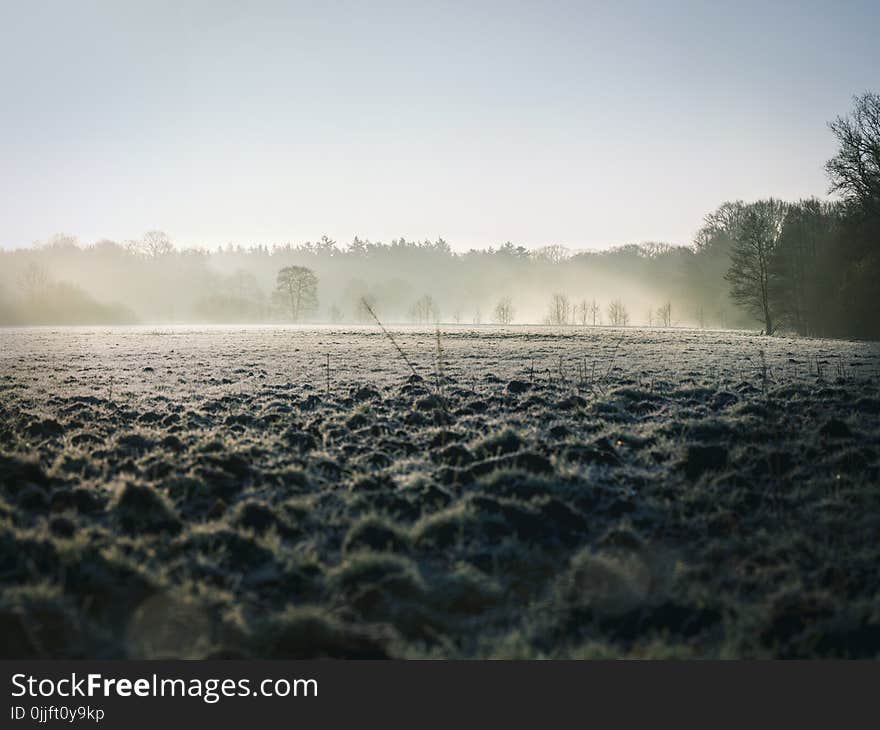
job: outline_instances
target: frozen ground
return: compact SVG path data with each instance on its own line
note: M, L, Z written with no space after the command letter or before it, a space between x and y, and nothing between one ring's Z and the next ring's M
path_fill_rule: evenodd
M880 656L880 345L763 337L740 333L587 328L442 329L439 346L434 331L396 329L393 334L421 377L416 377L379 329L215 328L0 330L0 646L5 657L373 657Z

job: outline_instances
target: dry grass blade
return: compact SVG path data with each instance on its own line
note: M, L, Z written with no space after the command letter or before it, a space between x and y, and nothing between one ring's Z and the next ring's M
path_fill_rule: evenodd
M420 377L413 364L390 332L386 328L377 315L369 303L365 298L361 298L361 304L366 309L385 335L392 343L411 371L414 376Z
M442 396L443 385L442 385L444 377L443 370L442 347L439 326L437 326L435 331L436 341L436 386L438 394Z

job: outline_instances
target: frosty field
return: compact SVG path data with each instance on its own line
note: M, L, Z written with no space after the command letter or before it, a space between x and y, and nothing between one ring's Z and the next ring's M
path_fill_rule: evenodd
M880 344L770 337L734 332L591 328L486 328L392 329L418 377L379 328L146 328L0 329L0 644L4 657L606 657L878 657L880 649Z

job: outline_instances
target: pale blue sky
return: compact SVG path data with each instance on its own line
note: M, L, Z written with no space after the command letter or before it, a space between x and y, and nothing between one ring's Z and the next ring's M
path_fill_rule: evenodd
M825 122L848 109L852 95L880 87L880 2L859 2L625 2L188 2L0 1L0 246L19 246L64 230L85 240L135 238L148 229L164 229L182 246L300 241L326 234L339 240L444 237L458 249L511 241L534 247L554 242L583 249L650 239L688 243L704 214L726 199L825 195L823 164L835 149Z

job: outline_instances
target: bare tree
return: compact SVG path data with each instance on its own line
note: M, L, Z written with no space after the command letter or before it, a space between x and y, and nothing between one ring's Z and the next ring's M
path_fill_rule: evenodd
M579 304L575 308L575 313L576 321L583 326L589 325L590 315L590 306L586 299L582 299Z
M512 322L514 314L514 310L511 299L510 297L506 296L499 299L494 310L494 319L496 323L503 325L508 325Z
M159 258L168 255L173 252L174 248L168 235L161 231L153 230L145 233L141 240L131 242L130 248L140 255L149 258Z
M880 94L869 92L854 98L854 107L851 116L837 118L828 125L840 144L837 155L826 163L826 169L831 181L831 191L842 193L846 198L857 201L863 210L880 215Z
M276 280L276 287L273 293L273 301L292 321L299 322L303 318L316 310L318 305L317 290L318 279L311 269L300 266L283 267L278 273Z
M569 323L571 311L571 304L569 298L563 294L557 293L552 296L546 321L549 325L565 325Z
M672 307L671 302L667 302L657 309L657 317L659 326L670 328L672 324Z
M595 299L593 299L589 307L589 312L592 325L595 326L598 324L601 324L601 311L599 306Z
M570 254L566 247L558 244L552 244L543 247L534 252L535 259L548 262L552 264L559 264L565 261L569 258Z
M629 322L629 315L627 309L620 299L618 299L611 302L608 309L609 321L612 326L626 326Z
M410 318L413 322L421 324L438 322L439 318L439 311L436 304L430 295L424 295L417 300L412 306L410 310Z
M730 266L725 276L730 285L731 298L764 322L766 335L773 335L775 322L771 308L771 260L780 240L788 207L785 203L774 199L767 199L750 204L745 208L740 223L735 231Z

